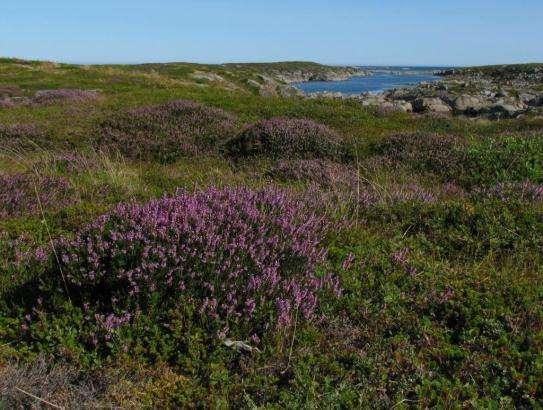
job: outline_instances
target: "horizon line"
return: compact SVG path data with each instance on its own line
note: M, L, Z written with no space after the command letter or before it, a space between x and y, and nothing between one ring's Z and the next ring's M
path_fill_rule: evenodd
M7 59L37 62L48 62L60 64L75 65L134 65L157 64L173 64L178 63L202 65L250 64L294 63L314 63L329 66L371 67L390 67L445 68L480 67L489 66L512 65L543 64L543 61L517 62L495 62L480 64L431 64L409 63L352 63L322 62L317 60L303 59L265 60L260 59L241 61L237 60L218 62L214 62L190 60L152 60L105 62L93 62L73 61L57 59L26 57L0 56L0 59Z

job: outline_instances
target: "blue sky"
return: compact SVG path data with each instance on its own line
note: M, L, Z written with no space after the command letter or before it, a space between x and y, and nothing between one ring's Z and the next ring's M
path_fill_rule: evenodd
M543 0L454 0L369 1L365 0L289 0L252 1L232 0L151 0L0 0L0 55L80 63L188 61L205 62L307 60L336 64L462 65L543 61Z

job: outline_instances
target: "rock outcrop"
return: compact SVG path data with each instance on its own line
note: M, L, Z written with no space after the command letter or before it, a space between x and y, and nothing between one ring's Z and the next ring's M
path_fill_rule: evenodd
M469 115L477 115L485 109L489 107L489 104L484 101L481 97L463 94L455 98L453 105L454 112Z
M539 116L543 115L543 64L538 65L511 66L492 68L487 67L461 70L449 70L443 73L440 81L429 83L422 83L414 87L409 87L394 89L378 94L366 93L358 95L343 95L339 93L313 93L307 97L346 98L359 100L362 106L375 108L382 113L399 111L441 115L448 115L453 114L459 116L494 119L502 119L515 118L521 115L530 115Z
M436 113L447 114L451 113L452 109L450 106L445 103L442 99L438 98L419 98L413 101L413 108L414 112L421 113L431 112Z

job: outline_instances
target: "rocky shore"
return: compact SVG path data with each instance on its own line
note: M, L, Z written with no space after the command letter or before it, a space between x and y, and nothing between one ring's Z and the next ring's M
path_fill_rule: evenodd
M363 106L375 107L381 112L390 112L397 111L402 112L431 113L439 115L453 115L469 117L482 117L491 119L514 118L523 115L543 116L543 64L532 64L530 65L486 67L450 70L439 73L441 80L430 83L422 83L414 87L394 89L380 93L374 94L368 93L354 96L337 93L313 93L305 96L309 98L346 98L359 100Z
M291 84L295 83L311 81L339 81L346 80L354 76L367 76L372 74L372 71L364 70L354 67L326 67L325 69L319 70L303 70L305 69L290 71L283 71L275 70L271 73L274 78L285 83Z
M315 63L295 62L288 62L284 63L252 64L226 64L225 67L229 69L244 70L249 71L250 75L246 82L249 87L255 89L261 96L281 96L285 97L296 96L305 96L302 91L292 85L296 83L311 81L339 81L346 80L354 76L367 76L372 74L371 71L362 69L357 67L341 66L328 66Z

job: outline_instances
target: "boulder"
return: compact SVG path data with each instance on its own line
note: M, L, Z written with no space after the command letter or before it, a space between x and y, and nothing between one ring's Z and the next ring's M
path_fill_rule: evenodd
M381 102L378 106L378 112L382 113L386 113L393 112L395 111L394 107L395 108L393 103L388 101L383 101L385 102Z
M398 100L393 103L394 105L395 110L401 112L411 112L413 111L413 107L411 103L403 100Z
M190 75L192 76L191 77L197 80L205 80L213 82L225 82L224 78L217 74L212 72L196 71Z
M378 106L386 102L385 96L381 94L366 94L361 96L361 102L363 106Z
M439 98L417 98L413 103L413 110L418 113L429 112L446 114L452 111L451 107L447 105L444 101Z
M412 104L406 101L401 100L397 101L387 101L381 102L378 106L378 110L380 113L399 112L413 112Z
M519 97L522 102L523 103L529 106L536 107L543 105L543 94L529 93L521 93Z
M498 118L512 118L516 117L525 111L527 107L522 101L511 99L501 99L489 107L489 112L491 117Z
M533 105L533 101L534 103L537 98L537 95L533 93L521 93L519 96L520 101L521 101L525 104L529 105Z
M341 99L345 97L345 95L340 92L321 91L323 92L314 92L307 95L311 98L322 98L337 99Z
M453 103L453 107L456 112L465 114L470 115L476 115L489 106L483 99L476 96L469 95L461 95L456 98Z

